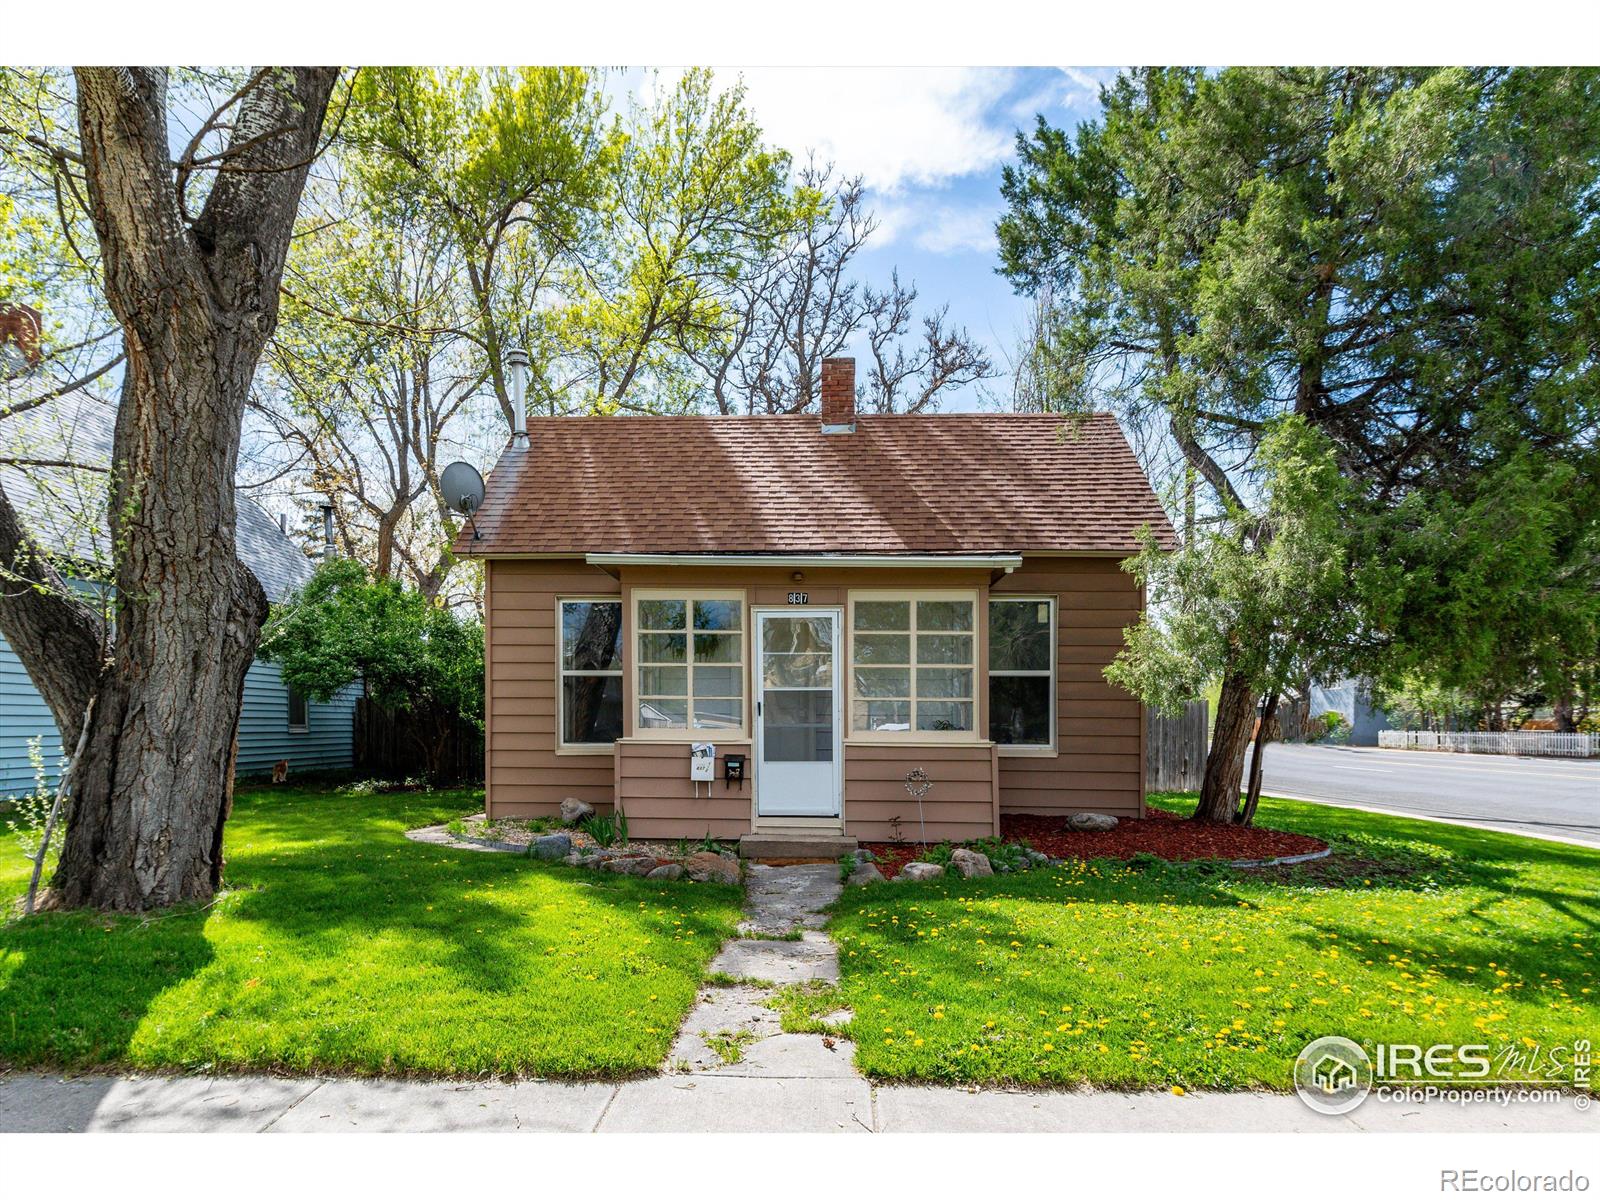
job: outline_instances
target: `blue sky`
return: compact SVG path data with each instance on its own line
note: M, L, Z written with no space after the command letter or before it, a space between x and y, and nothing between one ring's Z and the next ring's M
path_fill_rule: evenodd
M1001 168L1014 158L1015 133L1042 113L1053 125L1072 126L1098 112L1098 84L1115 76L1114 68L1050 68L772 67L717 69L718 83L744 80L751 109L772 142L800 156L812 150L845 173L862 175L881 227L856 262L863 280L880 285L897 266L903 280L916 282L923 311L948 303L951 319L988 347L997 368L1004 372L1027 307L995 269L997 262L993 226L1004 207L999 192ZM968 410L978 406L979 394L970 388L943 407ZM1009 380L1004 374L987 386L1008 395Z

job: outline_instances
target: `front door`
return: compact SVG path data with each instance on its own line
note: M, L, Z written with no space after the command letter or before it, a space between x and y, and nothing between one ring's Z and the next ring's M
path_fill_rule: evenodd
M759 816L837 817L841 812L841 713L838 653L840 620L837 610L756 611L758 658L756 666L756 795Z

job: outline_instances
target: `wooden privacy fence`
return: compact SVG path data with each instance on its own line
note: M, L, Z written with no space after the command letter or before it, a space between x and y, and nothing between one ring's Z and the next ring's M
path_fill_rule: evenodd
M1600 735L1543 731L1483 732L1388 731L1379 731L1378 744L1380 748L1538 756L1583 757L1600 757Z
M398 781L425 777L429 768L427 752L417 734L419 723L432 727L427 717L407 712L395 713L381 707L364 697L357 700L354 718L354 764L359 777ZM457 718L449 731L439 761L439 773L431 782L438 784L482 781L484 774L484 744L482 732L468 722Z
M1203 778L1209 731L1209 706L1205 700L1189 702L1181 714L1171 717L1163 716L1153 709L1146 708L1145 769L1146 791L1198 791Z

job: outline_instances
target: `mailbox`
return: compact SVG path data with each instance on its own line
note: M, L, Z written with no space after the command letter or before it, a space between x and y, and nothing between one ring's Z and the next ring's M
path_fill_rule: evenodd
M742 784L745 778L746 756L742 754L726 754L724 758L724 778L727 785Z
M695 782L713 782L715 777L715 745L710 743L696 743L691 745L690 779Z

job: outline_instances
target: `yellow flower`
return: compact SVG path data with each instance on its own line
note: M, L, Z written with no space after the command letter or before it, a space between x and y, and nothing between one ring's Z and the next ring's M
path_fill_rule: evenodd
M1181 1085L1173 1085L1170 1090L1173 1095L1183 1097L1186 1093L1186 1091Z

